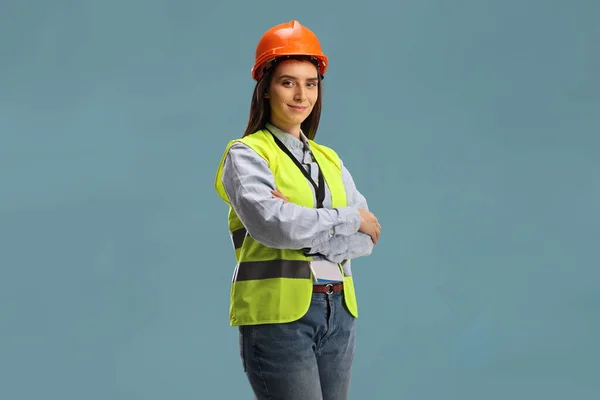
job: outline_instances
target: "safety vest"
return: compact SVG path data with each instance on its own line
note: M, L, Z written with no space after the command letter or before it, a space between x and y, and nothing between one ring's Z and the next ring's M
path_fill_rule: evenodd
M230 296L230 324L234 326L292 322L302 317L309 309L313 291L313 276L309 265L313 257L308 256L301 250L271 248L263 245L251 237L231 206L222 182L223 165L229 149L234 142L243 142L266 160L274 176L276 186L292 203L302 206L314 208L315 202L310 184L294 162L277 146L271 133L266 130L260 130L243 138L230 141L219 164L215 180L215 188L220 197L229 205L228 226L235 251L237 265L232 281ZM344 186L341 175L341 163L336 153L331 149L309 140L311 150L322 172L325 181L331 192L332 208L345 207L347 202ZM339 263L343 275L345 304L352 315L358 317L357 304L352 276L347 263Z

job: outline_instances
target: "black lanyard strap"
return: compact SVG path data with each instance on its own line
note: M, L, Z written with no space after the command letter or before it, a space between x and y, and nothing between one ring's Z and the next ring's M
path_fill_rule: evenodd
M267 128L273 137L276 143L280 148L284 152L288 155L309 181L311 183L315 190L317 201L317 208L323 208L323 202L325 197L324 182L324 178L321 169L316 160L313 156L313 158L318 167L318 187L310 175L306 170L283 143Z

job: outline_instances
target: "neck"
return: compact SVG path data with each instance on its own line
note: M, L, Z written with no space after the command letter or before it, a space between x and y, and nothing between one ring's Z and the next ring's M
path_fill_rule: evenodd
M271 124L276 127L282 131L295 137L299 139L300 139L300 133L301 127L298 123L298 125L288 125L279 123L276 121L270 121Z

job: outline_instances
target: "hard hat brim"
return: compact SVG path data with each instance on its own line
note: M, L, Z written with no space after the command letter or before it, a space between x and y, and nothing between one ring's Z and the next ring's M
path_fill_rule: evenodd
M252 78L258 81L266 69L270 68L272 63L279 59L297 56L300 57L309 57L315 59L318 64L318 69L321 76L324 76L328 66L328 57L323 54L318 54L298 52L278 52L274 50L265 53L260 57L251 70Z

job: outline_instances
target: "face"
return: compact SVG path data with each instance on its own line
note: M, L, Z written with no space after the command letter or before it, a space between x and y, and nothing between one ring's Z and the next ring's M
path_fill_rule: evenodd
M318 97L318 72L316 66L309 61L291 60L286 60L277 65L270 84L267 95L270 103L271 113L271 122L279 128L288 133L298 136L301 124L309 115L313 109Z

